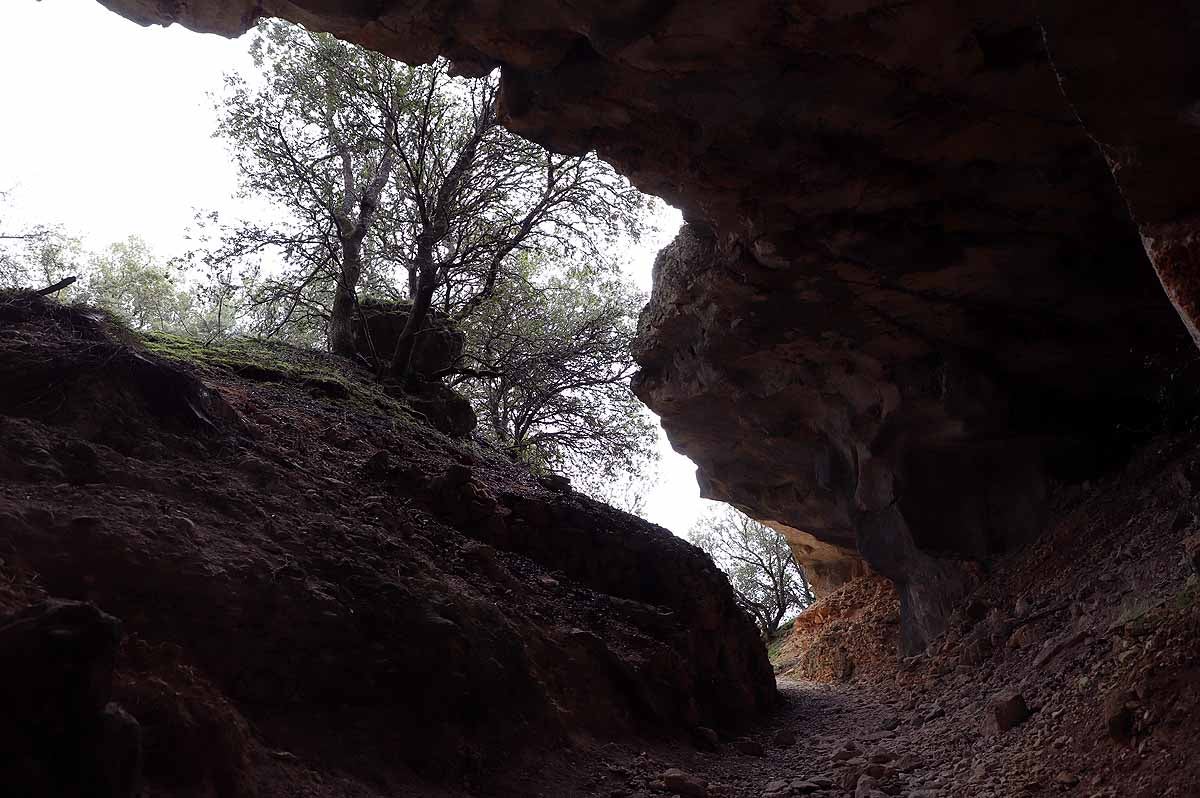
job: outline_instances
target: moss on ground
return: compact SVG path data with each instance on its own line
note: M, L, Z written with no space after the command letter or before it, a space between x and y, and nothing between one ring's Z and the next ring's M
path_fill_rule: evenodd
M769 662L775 664L782 652L783 647L791 635L793 630L793 621L788 621L780 626L780 627L768 643L767 649Z
M411 419L412 412L404 402L388 394L370 378L357 372L352 365L330 354L296 347L286 344L247 338L235 338L211 343L181 335L154 332L141 334L141 342L147 351L168 359L193 366L203 373L214 374L226 373L245 379L260 382L299 384L319 397L347 402L366 412L384 412L406 422Z
M1200 576L1191 575L1182 590L1167 600L1167 607L1172 610L1179 611L1200 607Z

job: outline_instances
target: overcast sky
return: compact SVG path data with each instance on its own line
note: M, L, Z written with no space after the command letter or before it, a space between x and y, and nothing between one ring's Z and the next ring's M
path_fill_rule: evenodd
M210 136L215 124L209 95L220 92L223 72L250 68L246 42L192 33L180 28L140 27L104 9L93 0L1 0L0 11L0 189L12 191L12 208L24 222L60 223L95 249L137 233L161 255L174 255L183 247L183 235L196 209L231 210L237 175L221 143ZM699 498L691 462L672 451L660 431L661 467L657 483L649 493L646 517L682 535L709 503ZM673 236L680 222L678 213L668 208L659 217L660 234L628 252L628 274L647 290L654 253Z

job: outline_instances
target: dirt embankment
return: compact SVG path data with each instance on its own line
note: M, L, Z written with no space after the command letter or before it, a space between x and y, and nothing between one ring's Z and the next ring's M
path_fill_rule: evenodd
M0 611L17 612L47 597L95 604L47 603L0 619L0 639L21 656L0 657L4 695L54 694L54 710L23 700L24 714L6 712L2 739L24 740L0 761L0 780L21 795L75 794L64 773L82 773L113 795L127 795L140 737L148 796L361 796L440 793L513 794L506 781L548 753L608 740L687 739L744 727L776 700L774 681L754 628L738 609L726 582L702 553L663 530L570 492L543 486L534 476L481 444L448 438L426 427L404 404L342 361L308 352L241 342L209 350L163 336L142 347L101 315L20 295L0 298L0 593Z

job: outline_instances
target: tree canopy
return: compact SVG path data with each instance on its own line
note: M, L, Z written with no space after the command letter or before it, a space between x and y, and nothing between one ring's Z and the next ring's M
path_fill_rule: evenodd
M466 356L450 379L473 403L489 440L534 466L570 472L577 481L605 485L620 471L641 470L653 459L654 426L627 386L633 367L628 347L642 299L620 278L613 254L615 243L639 239L649 201L594 155L558 155L508 132L497 121L498 79L454 79L443 61L413 67L285 22L262 22L250 47L257 74L227 77L225 94L218 100L218 136L227 142L242 176L241 194L271 206L263 221L208 219L203 231L210 241L193 255L213 276L207 283L218 298L233 291L254 333L313 343L323 338L336 352L355 356L352 320L361 297L407 302L412 308L393 351L381 352L393 376L413 380L409 356L425 315L435 310L467 332Z
M639 235L645 199L595 155L559 156L506 131L498 122L496 77L469 79L450 78L444 61L413 68L333 38L278 21L262 22L250 48L260 74L255 81L231 75L219 104L219 136L228 142L242 176L242 194L268 201L277 213L270 222L240 221L220 227L219 244L205 254L208 260L253 263L266 256L284 264L275 274L255 282L252 305L276 307L261 316L275 327L259 331L277 333L292 328L327 327L331 349L350 353L348 325L359 292L407 299L417 308L411 317L414 331L431 305L457 319L469 317L514 271L517 256L526 253L596 261L619 235ZM396 371L403 372L411 335L391 353Z
M0 289L39 289L53 284L70 274L79 259L80 245L78 239L68 236L60 227L49 225L25 225L12 222L10 206L11 198L7 192L0 192Z
M380 352L388 376L405 385L429 378L411 370L409 354L423 314L435 312L466 332L465 354L446 377L474 406L488 441L531 466L568 473L582 490L628 505L627 490L654 459L655 426L627 385L634 369L629 347L643 299L619 273L616 247L639 239L650 202L594 154L558 155L510 133L499 124L497 77L452 78L444 61L415 67L278 20L261 22L250 46L254 69L247 75L226 75L224 92L216 99L217 130L240 174L239 194L252 214L236 218L214 212L198 214L190 253L162 260L135 236L92 254L58 228L0 229L0 285L40 288L69 273L81 278L62 298L96 303L122 316L134 329L179 332L207 339L237 335L274 337L305 346L323 345L360 360L353 327L361 296L409 304L395 351Z
M711 556L716 564L727 574L740 605L750 613L765 638L769 639L776 634L782 622L815 600L803 570L796 563L788 543L779 533L728 506L700 518L689 533L691 541Z
M455 382L477 409L484 434L502 447L529 462L569 474L592 492L608 495L606 488L624 472L640 473L654 460L655 424L628 387L635 366L629 349L643 297L626 281L603 270L581 266L557 268L533 258L523 258L514 277L504 282L467 321L466 370Z

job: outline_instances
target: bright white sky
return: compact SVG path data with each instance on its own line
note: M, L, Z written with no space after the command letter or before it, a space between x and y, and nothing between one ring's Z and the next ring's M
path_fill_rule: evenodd
M194 209L232 211L237 175L221 143L210 136L216 124L209 96L221 91L223 73L250 68L246 42L188 32L181 28L142 28L104 9L94 0L2 0L0 8L0 189L12 191L12 207L21 221L63 225L95 249L137 233L164 257L180 252ZM645 517L683 535L709 503L699 498L692 462L672 451L660 430L661 467L658 482L649 492ZM657 222L661 232L628 251L628 274L648 291L653 256L674 234L681 221L678 212L666 208Z

